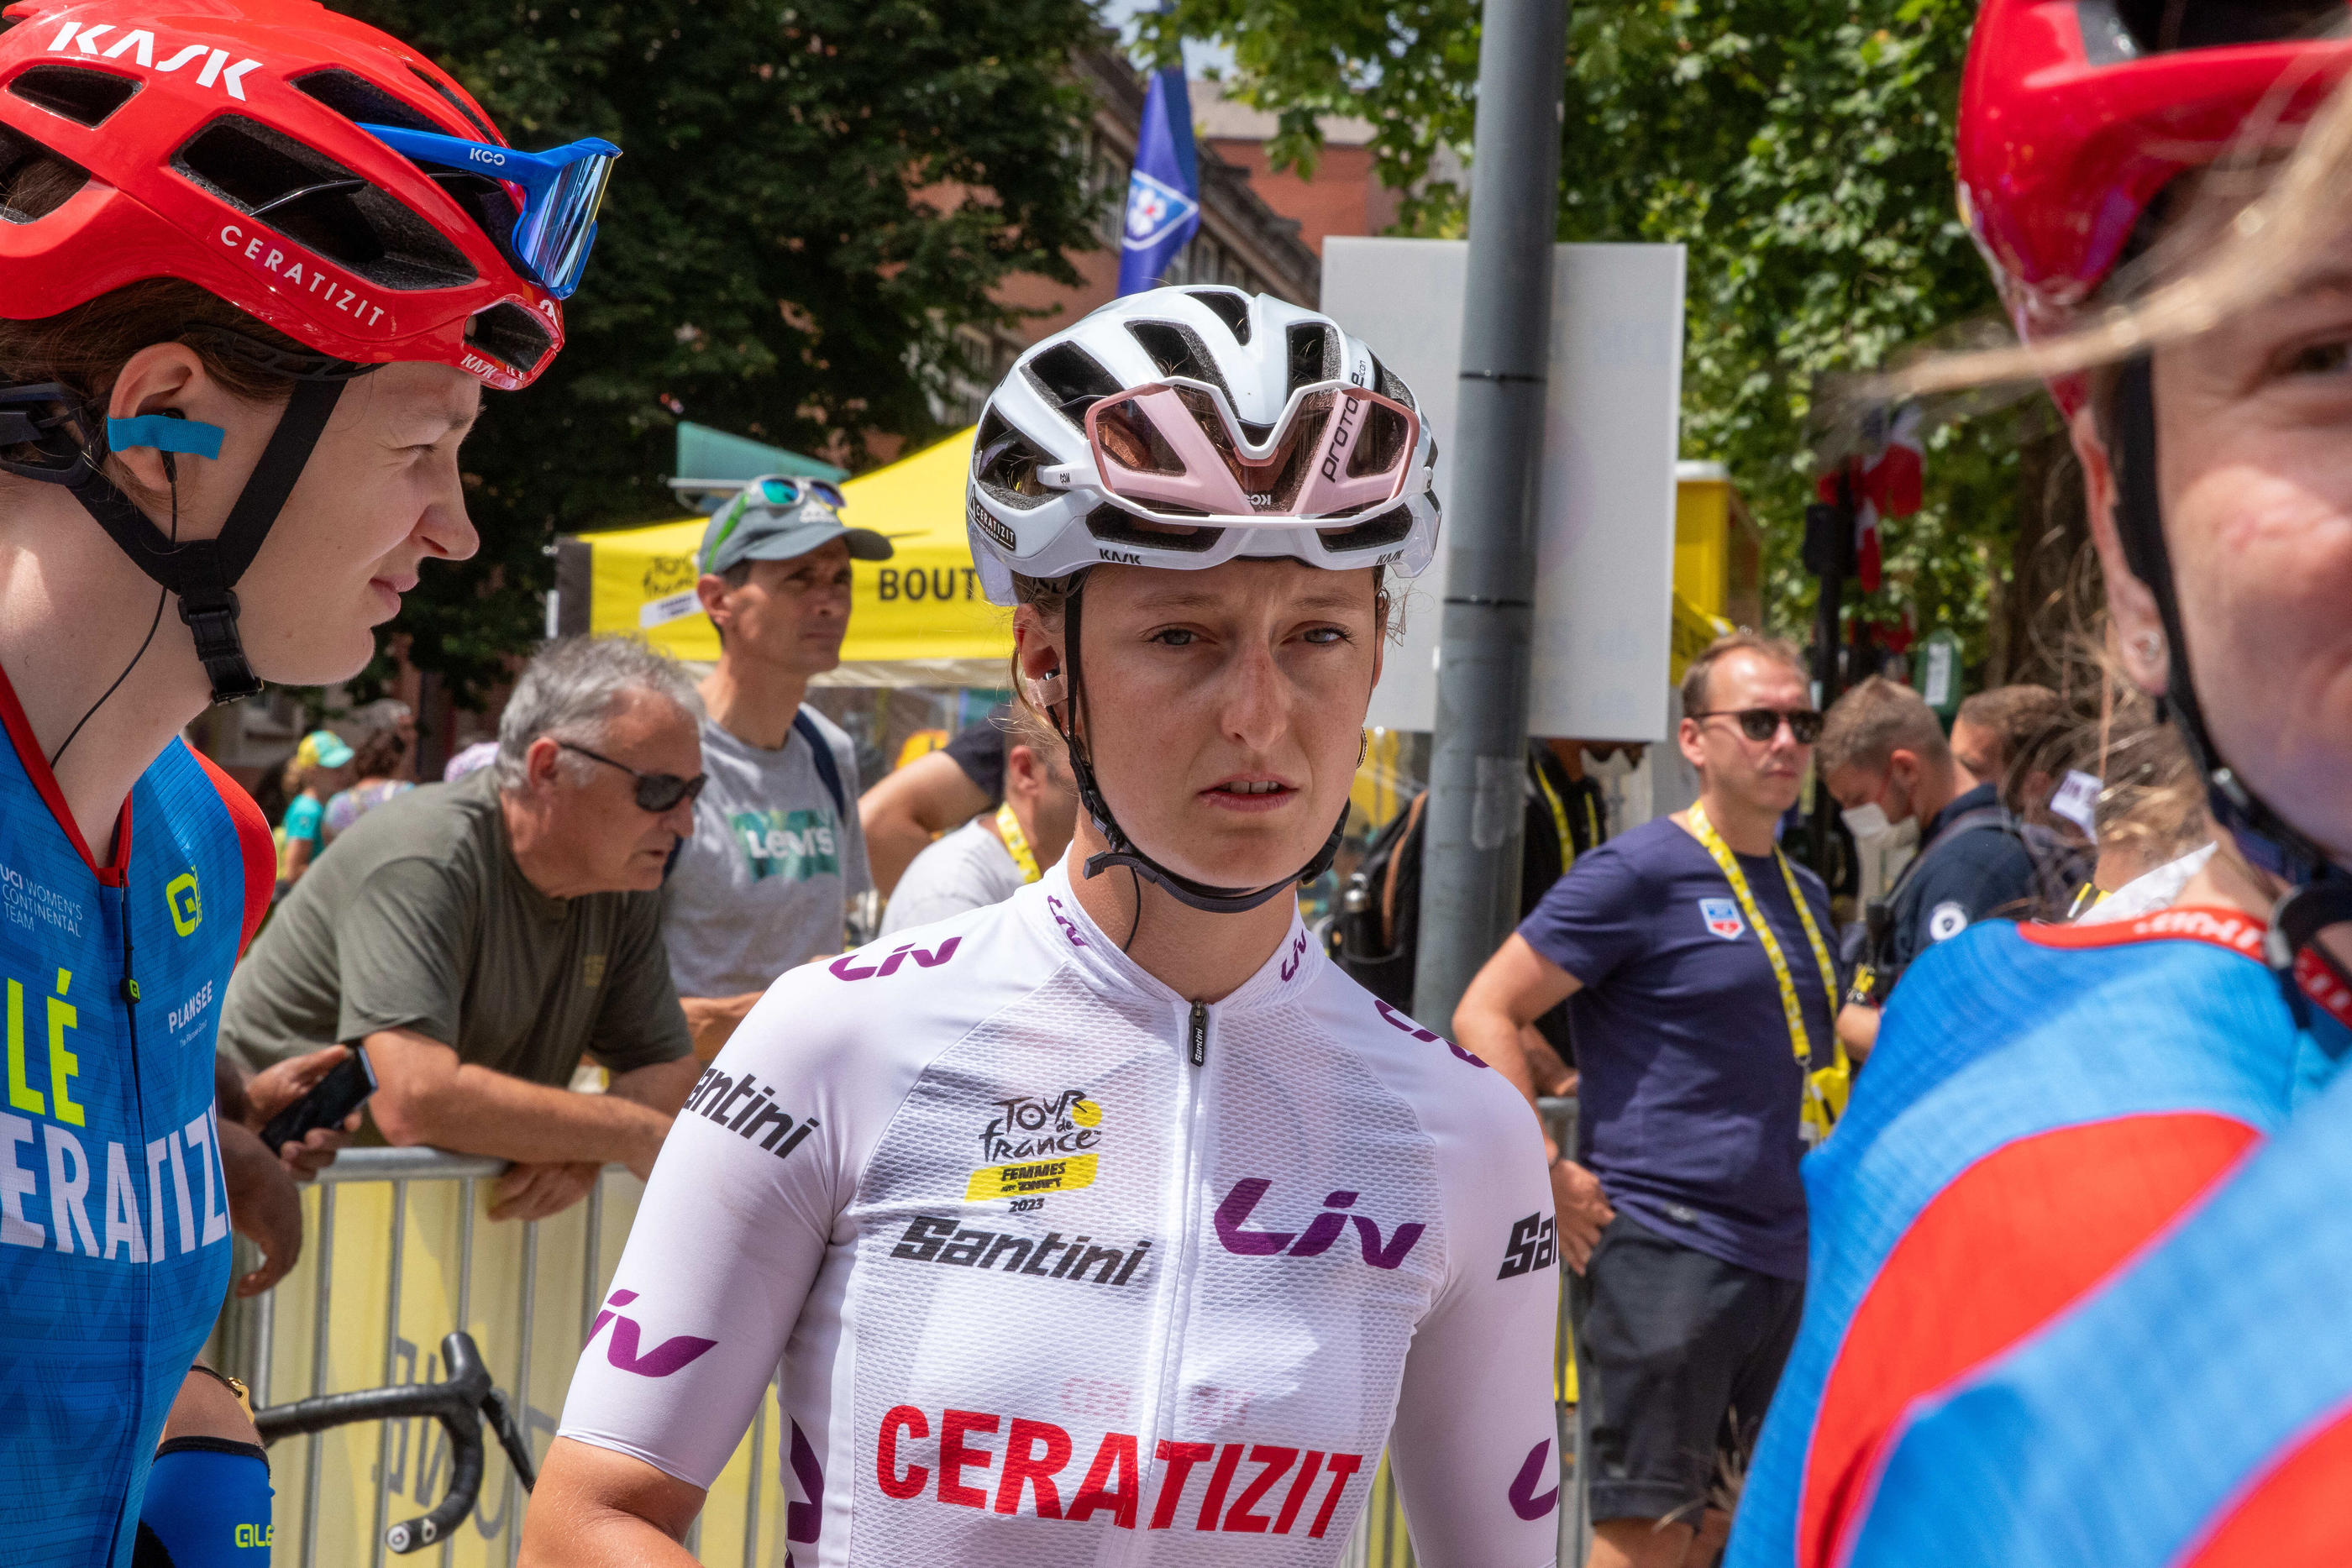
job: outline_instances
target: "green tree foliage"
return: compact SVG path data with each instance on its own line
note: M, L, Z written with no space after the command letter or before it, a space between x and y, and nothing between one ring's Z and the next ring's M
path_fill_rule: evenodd
M1893 351L1997 307L1988 276L1956 214L1951 153L1955 102L1976 0L1571 0L1559 229L1563 240L1677 241L1690 249L1684 454L1726 462L1768 528L1768 613L1784 630L1808 626L1813 590L1796 562L1813 474L1815 377L1879 367ZM1318 114L1354 114L1372 120L1381 178L1410 193L1399 227L1408 234L1462 234L1477 67L1478 6L1469 0L1181 0L1171 15L1147 22L1147 47L1167 47L1180 35L1227 43L1236 62L1228 91L1283 116L1275 156L1313 167ZM1909 604L1924 630L1940 622L1964 633L1972 663L1985 653L1989 584L2008 559L2017 518L2017 421L2005 417L1945 426L1932 437L1926 511L1886 528L1887 585L1863 613L1891 622Z
M462 458L482 552L464 566L430 568L391 631L408 633L411 660L472 696L541 632L538 594L551 580L543 549L554 533L676 515L661 480L673 464L674 422L681 416L859 466L868 432L920 439L938 434L929 399L961 370L959 330L1008 319L992 290L1013 272L1073 278L1065 253L1095 245L1080 168L1089 102L1066 72L1070 51L1098 29L1087 0L352 0L348 9L433 56L482 101L511 141L530 148L603 135L625 149L603 214L596 253L567 313L568 346L541 382L520 394L494 395Z

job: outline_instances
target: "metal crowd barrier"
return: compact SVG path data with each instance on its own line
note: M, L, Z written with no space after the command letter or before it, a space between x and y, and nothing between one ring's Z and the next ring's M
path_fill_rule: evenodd
M488 1221L487 1186L506 1163L423 1149L352 1149L303 1191L305 1254L278 1288L251 1301L230 1301L214 1334L215 1364L247 1379L258 1406L330 1393L436 1381L448 1375L436 1347L451 1329L468 1331L508 1399L534 1459L543 1461L572 1371L635 1217L643 1185L619 1166L608 1167L585 1200L542 1222ZM421 1417L343 1427L277 1443L269 1454L277 1501L271 1568L386 1563L385 1529L441 1500L453 1457L438 1422ZM689 1543L706 1563L762 1568L783 1562L784 1498L772 1416L764 1400L749 1436L716 1484ZM405 1559L457 1568L493 1568L516 1562L525 1496L502 1454L491 1454L477 1508L436 1548ZM254 1260L240 1238L239 1273Z
M643 1186L621 1166L608 1166L587 1198L555 1218L522 1224L488 1220L484 1184L503 1173L505 1162L425 1149L349 1149L303 1193L305 1255L277 1288L252 1301L229 1300L208 1348L215 1364L247 1380L257 1407L345 1391L436 1382L449 1375L436 1347L452 1329L471 1333L536 1462L543 1462L570 1379L635 1215ZM423 1416L341 1427L278 1442L269 1455L278 1501L270 1568L383 1567L388 1526L441 1500L454 1458L438 1422ZM763 1399L749 1435L715 1485L687 1544L704 1563L773 1568L786 1559L782 1456L769 1403ZM517 1561L526 1498L503 1454L493 1453L472 1515L415 1559L452 1568L509 1568ZM1411 1568L1413 1560L1400 1502L1384 1461L1342 1561L1349 1568ZM1574 1407L1562 1403L1561 1563L1580 1565L1589 1543L1572 1477ZM1556 1393L1573 1394L1564 1305ZM1571 1138L1574 1101L1546 1103L1547 1124L1558 1124L1563 1103ZM257 1260L247 1242L237 1239L239 1276Z

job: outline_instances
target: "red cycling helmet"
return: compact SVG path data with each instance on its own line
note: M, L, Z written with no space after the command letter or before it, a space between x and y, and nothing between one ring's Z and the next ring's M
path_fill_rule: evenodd
M561 348L564 326L556 298L516 267L509 242L518 208L509 188L480 175L436 176L361 126L375 124L505 145L485 113L446 72L387 35L308 0L179 0L166 8L139 0L27 0L5 11L15 26L0 36L0 188L30 160L50 159L83 178L78 189L36 214L0 208L0 315L27 320L59 313L142 278L173 277L195 284L323 355L360 365L423 360L458 367L500 391L527 386Z
M381 31L299 0L25 0L0 12L0 317L33 321L68 311L137 282L167 277L195 285L302 346L299 352L227 329L194 326L185 334L293 381L294 390L251 476L215 538L178 540L174 453L217 455L220 431L157 416L107 421L74 388L0 381L0 470L67 486L131 560L177 601L218 702L261 690L240 643L235 587L263 545L350 378L388 363L439 362L507 391L535 381L564 340L561 305L584 265L614 146L593 141L539 156L511 150L476 103L445 71ZM126 444L157 447L174 486L174 533L168 538L105 474L106 452Z
M2352 5L2346 0L1985 0L1973 34L1961 94L1957 152L1960 210L1990 265L2022 340L2064 329L2123 259L2150 205L2175 177L2228 157L2291 147L2352 66ZM2300 962L2333 963L2310 944L2322 927L2352 917L2352 868L2337 863L2240 779L2215 747L2197 693L2160 511L2152 370L2144 353L2120 366L2106 421L2116 479L2115 519L2126 563L2153 594L2168 639L2168 708L2206 780L2212 814L2252 862L2291 887L2272 918L2268 957L2283 972ZM2084 402L2083 377L2058 378L2050 390L2070 414Z
M2147 207L2175 176L2232 154L2291 143L2352 65L2352 41L2341 35L2352 14L2347 0L1986 0L1975 26L1959 101L1957 155L1960 212L1985 254L2022 339L2061 330L2119 263ZM2053 388L2070 408L2080 399L2076 385Z

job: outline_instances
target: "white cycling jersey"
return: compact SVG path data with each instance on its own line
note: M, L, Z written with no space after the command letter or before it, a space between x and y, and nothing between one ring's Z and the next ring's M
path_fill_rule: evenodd
M1550 1377L1558 1282L1549 1189L1532 1112L1500 1074L1371 998L1328 961L1299 923L1258 974L1220 1004L1195 1007L1139 969L1087 918L1060 867L1009 900L786 975L754 1009L690 1097L658 1160L620 1267L571 1387L561 1430L707 1489L738 1446L766 1385L779 1375L789 1541L798 1568L1103 1564L1327 1564L1337 1561L1388 1447L1420 1562L1433 1568L1526 1568L1553 1563L1558 1466Z

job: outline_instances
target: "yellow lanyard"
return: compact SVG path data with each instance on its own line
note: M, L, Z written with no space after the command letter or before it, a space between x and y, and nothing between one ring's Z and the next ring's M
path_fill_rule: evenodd
M1706 816L1703 805L1695 803L1688 813L1691 830L1727 879L1744 915L1756 931L1777 980L1796 1060L1807 1075L1806 1117L1818 1141L1843 1111L1844 1081L1851 1076L1843 1048L1832 1036L1832 1062L1816 1071L1810 1040L1791 969L1770 924L1762 915L1741 866ZM1773 852L1814 957L1832 1026L1838 1010L1832 964L1825 943L1788 860L1776 845ZM1821 1082L1834 1075L1835 1082Z
M994 818L994 823L1006 849L1023 873L1024 884L1040 881L1042 872L1034 854L1010 804L1001 804Z
M1534 769L1536 779L1549 805L1555 823L1563 873L1576 860L1572 836L1564 803L1551 784L1543 768L1538 763Z

